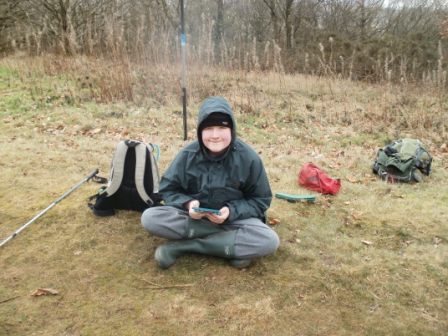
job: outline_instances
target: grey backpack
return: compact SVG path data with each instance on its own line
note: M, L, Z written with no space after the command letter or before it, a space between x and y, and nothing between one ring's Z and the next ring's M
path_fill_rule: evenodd
M115 214L115 209L122 209L142 211L149 207L160 204L162 199L159 193L159 184L160 180L157 163L154 153L158 151L158 147L152 144L146 144L142 142L133 140L125 140L118 143L111 165L110 174L107 186L100 188L99 192L90 199L96 198L94 204L89 204L96 216L109 216Z

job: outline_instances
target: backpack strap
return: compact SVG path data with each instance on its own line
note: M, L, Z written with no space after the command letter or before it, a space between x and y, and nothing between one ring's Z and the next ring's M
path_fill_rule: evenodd
M432 158L428 151L422 146L418 148L418 149L415 156L415 166L421 170L425 175L429 175L431 171L431 168Z
M135 182L137 190L139 194L143 201L149 204L154 204L153 200L150 197L146 192L144 185L144 177L146 160L147 150L147 146L140 142L135 148L136 159L135 176ZM152 157L151 160L151 167L152 165ZM154 174L154 171L151 172Z
M160 155L160 149L157 145L153 144L148 144L147 147L148 151L151 155L150 156L151 168L153 179L153 193L158 193L159 191L160 186L159 185L160 181L159 172L157 164L158 158ZM152 154L155 150L157 153L157 157L155 158Z
M114 194L118 190L121 185L123 177L124 171L124 167L125 159L128 148L125 141L121 141L117 146L113 159L112 163L112 167L109 179L109 183L107 187L103 192L110 196Z

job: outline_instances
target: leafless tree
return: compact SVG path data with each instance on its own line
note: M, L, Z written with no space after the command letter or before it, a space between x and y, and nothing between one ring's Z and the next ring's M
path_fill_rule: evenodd
M250 57L254 65L263 59L262 68L267 69L273 66L268 59L273 52L284 61L286 71L302 71L310 64L310 68L317 69L325 59L326 70L355 78L382 79L385 75L371 74L381 70L393 73L394 67L400 68L400 73L414 70L416 79L421 71L428 71L428 64L434 64L442 59L448 34L448 0L244 0L186 0L186 29L191 59L201 62L244 67ZM138 1L122 0L0 0L0 52L11 52L20 49L31 54L54 52L66 54L100 54L105 56L120 55L159 62L179 59L179 0L142 0ZM351 64L351 70L356 76L349 75L347 63Z

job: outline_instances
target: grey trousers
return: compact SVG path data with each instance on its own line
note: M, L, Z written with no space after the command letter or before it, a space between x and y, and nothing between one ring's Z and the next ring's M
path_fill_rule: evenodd
M219 225L214 224L207 220L200 220L205 225L216 227L216 232L237 230L234 247L236 259L250 259L264 256L272 253L276 251L279 245L279 240L278 236L274 230L257 218L249 218L242 220L237 220L233 222ZM179 240L192 238L188 229L190 217L187 212L170 206L151 207L144 211L141 220L143 227L154 235L171 240Z

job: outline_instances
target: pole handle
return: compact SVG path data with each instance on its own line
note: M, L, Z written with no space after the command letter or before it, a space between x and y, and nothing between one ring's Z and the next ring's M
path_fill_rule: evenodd
M98 168L96 169L90 173L90 176L89 174L86 181L88 181L98 174L99 173L99 169Z

